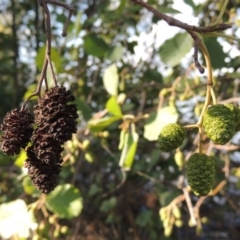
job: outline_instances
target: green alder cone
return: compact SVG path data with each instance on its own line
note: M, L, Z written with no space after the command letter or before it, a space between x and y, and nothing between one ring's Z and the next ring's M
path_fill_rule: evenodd
M200 196L206 196L210 191L213 187L215 175L215 170L214 163L213 159L205 154L198 153L194 153L188 160L187 164L186 165L186 173L189 185L193 191L195 195Z
M235 131L238 132L236 131L240 131L240 110L237 106L236 108L236 116L235 114L236 126Z
M159 149L165 152L168 152L179 147L182 143L184 139L186 136L186 132L184 128L180 125L176 123L172 123L163 127L158 137L157 145Z
M232 137L235 133L235 126L236 128L235 120L233 112L230 108L226 106L221 104L217 104L212 106L208 108L204 114L203 119L203 124L205 131L207 135L214 143L223 145L227 143Z
M240 131L240 109L234 105L229 103L230 104L225 104L226 108L227 106L231 111L234 117L235 125L235 132Z

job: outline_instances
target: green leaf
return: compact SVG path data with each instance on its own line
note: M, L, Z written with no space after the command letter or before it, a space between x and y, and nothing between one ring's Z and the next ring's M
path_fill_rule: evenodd
M240 59L237 55L237 57L230 59L232 60L228 63L227 64L228 69L230 67L236 68L234 67L237 67L237 69L240 65Z
M95 34L89 34L91 35L86 35L84 38L84 50L85 50L87 54L97 57L104 57L106 53L109 49L108 45L106 43L103 39L99 37Z
M240 73L238 72L234 72L232 73L228 73L225 75L226 79L229 78L240 78Z
M118 148L120 150L122 150L124 146L124 143L126 131L122 129L120 133L120 136Z
M26 194L34 196L33 195L40 193L40 191L38 191L32 183L32 182L29 176L25 176L27 177L24 177L22 184L24 191Z
M226 64L224 60L227 56L228 55L223 52L223 48L217 40L218 39L211 37L213 38L204 38L204 42L209 52L210 57L211 59L212 67L215 69L219 68L226 67Z
M160 9L162 9L160 11L164 13L169 13L173 14L177 13L181 13L181 12L173 8L167 7L162 7L162 5Z
M33 83L29 85L26 92L25 93L23 99L25 100L36 91L37 85L36 83ZM37 96L35 96L31 98L31 101L33 101L37 100Z
M21 150L20 154L19 155L16 159L14 163L16 166L20 168L23 167L24 163L27 158L27 155L25 150Z
M168 191L170 190L162 192L158 195L160 195L159 200L161 204L163 207L168 205L173 199L180 195L179 191L178 190L172 191Z
M120 160L119 162L119 166L123 168L126 171L130 170L132 166L136 151L139 137L139 135L135 132L128 133L126 132L124 136L124 143L122 151Z
M114 223L116 221L116 217L114 213L109 213L106 220L106 223Z
M82 26L81 24L81 20L83 13L82 11L78 11L77 16L76 14L76 18L74 22L74 26L72 31L74 32L76 37L78 37L78 35L80 31Z
M107 102L106 104L106 108L109 112L109 113L113 114L113 115L118 117L122 117L122 112L119 104L118 104L116 96L112 96Z
M93 183L93 185L92 183L88 192L89 197L90 196L93 196L100 192L100 189L96 183Z
M0 152L0 166L5 166L9 165L7 166L11 165L14 159L14 157L5 155L1 150Z
M155 149L155 148L151 151L150 156L151 161L148 163L148 168L151 169L153 169L151 168L157 165L155 164L158 164L161 153L159 150L160 149Z
M144 128L144 136L147 140L152 141L156 141L161 130L166 124L172 123L176 123L178 119L178 114L177 109L173 106L169 106L161 109L156 112L152 113L147 120L145 125Z
M162 76L156 69L150 69L148 68L144 74L144 79L147 79L147 81L151 81L162 82L163 77Z
M184 0L184 2L194 8L195 6L194 2L192 1L194 0Z
M106 69L103 76L103 83L106 90L109 94L113 96L117 96L118 90L119 77L118 72L117 66L114 64L110 66L106 68Z
M133 53L134 55L134 47L138 45L138 42L136 41L131 41L133 42L128 42L128 49L132 55Z
M184 56L191 50L193 43L191 36L187 33L178 33L178 34L173 37L173 38L168 40L160 47L159 52L160 55L163 62L173 67L179 64Z
M152 221L153 213L151 210L145 210L147 211L140 212L137 217L136 220L136 224L142 227L146 226L146 225Z
M117 201L116 197L110 197L112 198L103 201L100 207L100 211L103 212L107 212L114 208L116 206L117 202Z
M27 205L26 204L23 200L19 199L17 199L17 200L6 203L0 205L0 236L5 239L8 239L15 235L16 238L16 234L19 238L26 238L30 237L30 230L36 230L37 226L37 224L34 219L34 217L32 211L28 211Z
M81 213L83 206L83 200L79 191L79 190L70 184L64 184L56 187L54 191L47 195L45 204L48 209L56 214L61 218L65 218L69 219L73 218L77 216Z
M121 59L123 54L123 47L121 46L117 46L110 48L110 49L107 54L106 57L108 59L112 61L117 61Z
M82 113L83 117L86 121L90 119L92 117L92 113L91 109L87 104L85 101L80 98L76 98L75 101L76 106L77 104L77 109Z
M102 130L114 122L120 119L121 119L121 117L111 116L112 117L107 117L99 119L93 119L88 122L88 127L89 127L91 131L93 131L97 132Z
M62 58L57 49L53 48L51 48L51 59L54 64L55 68L57 72L61 72L63 71L62 66ZM44 47L39 48L38 53L36 59L36 65L39 71L40 70L41 70L43 66L45 57L46 46L42 46Z

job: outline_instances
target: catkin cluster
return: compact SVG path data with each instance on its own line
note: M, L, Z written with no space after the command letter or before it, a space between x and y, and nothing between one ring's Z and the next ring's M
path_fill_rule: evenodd
M34 108L34 112L35 120L28 110L24 110L20 111L14 110L7 114L0 129L3 131L1 142L2 149L6 154L11 155L18 154L21 148L25 148L31 140L31 144L27 148L27 158L24 166L28 169L28 173L34 185L44 193L49 193L55 188L58 183L62 160L61 153L63 149L62 144L72 138L72 134L77 132L77 124L76 119L78 118L77 109L75 104L68 104L75 99L69 90L68 92L63 86L55 86L44 93L43 97L39 99L38 103ZM32 124L34 121L37 127L33 130Z
M6 114L0 127L2 134L0 142L1 144L1 148L4 153L10 156L17 154L20 152L21 148L25 148L30 140L33 130L32 124L34 123L34 118L30 112L30 111L26 110L22 110L14 109Z

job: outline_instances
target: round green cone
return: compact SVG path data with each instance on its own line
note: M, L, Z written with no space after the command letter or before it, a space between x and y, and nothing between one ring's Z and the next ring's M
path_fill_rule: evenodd
M200 196L205 196L209 193L212 188L214 183L215 173L214 163L213 159L205 154L198 153L194 153L188 160L187 164L186 165L186 172L188 183L195 195Z
M157 144L159 149L165 152L168 152L179 147L182 143L184 139L186 136L186 132L184 128L180 125L176 123L172 123L163 127L158 137L158 139Z
M239 107L237 107L234 105L230 103L229 104L225 104L225 106L229 108L231 111L234 117L235 125L235 132L240 131L240 111Z
M207 135L214 143L219 144L225 144L231 139L235 132L235 126L236 128L234 113L233 115L233 110L226 106L221 104L217 104L212 106L208 108L204 114L203 119L203 124L205 131Z

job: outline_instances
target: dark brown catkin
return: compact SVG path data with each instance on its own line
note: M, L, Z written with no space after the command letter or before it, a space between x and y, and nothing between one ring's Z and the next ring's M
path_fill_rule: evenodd
M2 134L0 142L2 151L6 154L11 156L12 155L19 154L21 148L25 148L30 140L31 137L33 132L33 128L32 123L34 122L34 118L30 112L29 110L22 110L14 109L6 114L6 116L4 117L2 125L0 127Z

